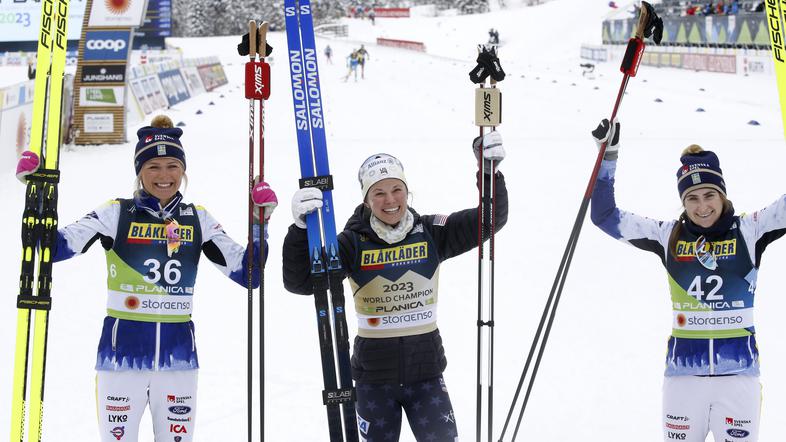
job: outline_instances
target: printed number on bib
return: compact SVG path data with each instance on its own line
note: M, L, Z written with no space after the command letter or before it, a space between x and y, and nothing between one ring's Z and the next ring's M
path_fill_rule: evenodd
M149 267L147 274L143 278L146 282L156 284L161 280L162 276L167 284L177 284L180 280L182 276L181 271L178 269L183 265L177 260L170 260L165 263L163 270L163 274L160 272L161 264L159 260L150 258L152 259L145 260L144 265Z
M403 283L385 284L383 286L385 294L386 293L397 291L401 290L410 291L410 292L414 290L414 282L401 282Z
M716 294L723 286L723 281L721 277L717 275L712 275L706 278L705 285L712 286L710 290L705 296L705 292L702 288L702 283L701 276L696 276L690 285L687 291L688 295L695 297L699 302L703 299L706 301L723 301L723 295Z

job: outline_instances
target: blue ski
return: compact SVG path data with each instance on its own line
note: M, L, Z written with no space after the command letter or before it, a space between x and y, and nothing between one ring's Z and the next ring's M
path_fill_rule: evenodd
M344 433L348 442L356 442L358 438L350 364L349 340L345 314L345 304L332 194L332 179L329 169L313 22L309 0L285 0L284 4L293 99L301 172L300 187L316 187L323 191L323 207L321 211L321 224L318 212L308 215L306 219L311 269L317 314L324 383L323 400L327 410L331 441L342 441L341 413L338 406L343 408ZM338 361L340 388L337 388L335 360ZM336 337L335 356L332 336L334 332ZM331 295L328 302L328 289Z

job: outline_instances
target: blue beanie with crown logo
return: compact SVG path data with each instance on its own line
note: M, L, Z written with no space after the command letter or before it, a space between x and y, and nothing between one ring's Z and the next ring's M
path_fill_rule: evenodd
M680 199L683 201L687 193L698 188L713 188L726 196L726 188L719 162L717 155L711 151L702 151L700 152L683 155L680 160L683 165L679 168L676 175L678 180L678 191L680 195Z
M137 132L138 140L135 151L134 164L136 174L138 176L144 163L154 158L165 157L171 157L177 159L182 163L185 171L186 166L185 153L180 140L183 133L182 129L177 127L161 128L150 126L141 127Z

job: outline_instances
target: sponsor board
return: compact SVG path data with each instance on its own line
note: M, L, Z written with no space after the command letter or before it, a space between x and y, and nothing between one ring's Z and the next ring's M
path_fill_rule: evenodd
M85 86L80 89L80 94L79 105L85 107L116 107L124 105L124 98L125 86L106 87L95 87Z
M94 1L88 23L88 27L136 27L141 26L145 10L145 0L117 0L113 1Z
M388 46L395 47L423 52L426 52L425 44L423 42L403 40L383 38L377 38L377 44L381 46Z
M41 0L6 0L0 2L0 33L4 42L27 41L36 41L38 37L39 25L41 21ZM87 1L81 0L70 1L68 12L68 40L78 40L81 35L81 30Z
M112 133L114 130L114 116L110 113L85 113L83 122L84 124L84 131L87 133Z
M130 30L122 31L118 30L98 31L93 30L86 32L83 59L86 61L126 61L129 53L131 35Z
M125 83L126 75L126 64L122 65L106 65L102 66L96 65L86 65L82 67L82 83Z
M182 74L186 80L190 95L193 97L194 96L205 92L205 89L203 85L200 77L196 67L190 66L188 67L184 67L180 69Z
M158 74L159 79L163 87L167 99L170 106L181 102L190 98L186 83L181 74L179 69L175 69L173 70L165 71Z

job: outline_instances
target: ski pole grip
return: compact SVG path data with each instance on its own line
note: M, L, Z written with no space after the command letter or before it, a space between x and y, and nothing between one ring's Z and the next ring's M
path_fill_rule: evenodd
M644 42L641 38L635 37L630 39L624 56L622 62L620 70L624 74L635 77L639 65L644 51Z
M302 178L299 181L300 188L313 187L323 191L329 190L333 190L333 179L332 175L326 175L324 176L318 176Z

